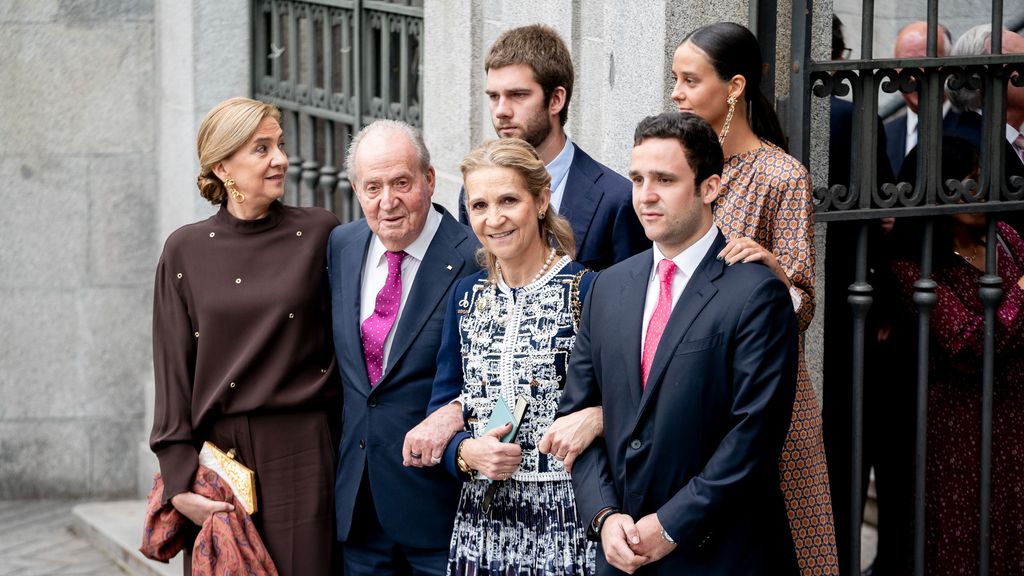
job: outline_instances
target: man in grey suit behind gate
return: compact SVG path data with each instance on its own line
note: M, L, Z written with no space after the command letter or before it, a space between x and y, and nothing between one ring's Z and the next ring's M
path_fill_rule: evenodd
M579 456L571 471L580 517L590 522L590 537L599 541L598 573L763 575L796 574L796 562L776 466L789 424L795 390L797 362L797 329L791 301L784 285L762 264L717 259L726 242L712 221L711 206L718 194L723 158L714 130L698 115L672 113L645 118L636 129L630 168L633 205L654 247L600 273L586 300L559 410L563 414L598 405L603 406L604 434Z
M335 490L338 538L343 544L346 575L410 574L444 575L460 484L441 468L403 467L402 437L422 420L430 398L445 310L451 291L459 279L479 270L475 260L476 239L443 208L431 203L435 179L428 152L418 131L398 121L380 120L366 127L353 141L346 164L365 219L337 227L329 238L328 263L332 302L334 344L343 383L343 425ZM443 433L430 433L436 421L443 431L461 425L461 412L449 409L419 426L432 437L443 438ZM416 460L435 457L433 451L409 455ZM443 451L443 443L435 448L437 456Z

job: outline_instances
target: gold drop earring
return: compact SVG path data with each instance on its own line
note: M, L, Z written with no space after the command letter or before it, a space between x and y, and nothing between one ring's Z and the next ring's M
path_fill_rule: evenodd
M720 146L722 145L727 137L735 110L737 98L731 95L727 98L728 110L719 139Z
M235 201L240 204L244 202L246 198L244 194L239 191L236 186L234 179L229 179L224 182L224 185L228 192L231 198Z

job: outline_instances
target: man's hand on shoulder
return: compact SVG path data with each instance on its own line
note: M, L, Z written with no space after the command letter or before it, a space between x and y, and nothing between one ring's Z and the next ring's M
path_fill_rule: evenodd
M449 440L464 427L461 403L454 402L438 409L406 434L403 445L403 465L415 467L429 467L440 463Z
M641 538L636 526L630 516L617 512L606 519L601 530L601 543L606 559L610 565L628 574L632 574L643 565L649 561L646 556L635 554L633 547L641 545Z

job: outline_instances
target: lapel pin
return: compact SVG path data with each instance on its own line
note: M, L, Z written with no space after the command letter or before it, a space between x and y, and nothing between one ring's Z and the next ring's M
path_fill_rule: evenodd
M452 264L451 266L450 264L446 266L447 270L451 271L453 269Z

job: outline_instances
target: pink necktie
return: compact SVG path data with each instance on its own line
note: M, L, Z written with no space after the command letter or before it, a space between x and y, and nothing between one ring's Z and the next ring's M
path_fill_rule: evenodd
M676 266L672 260L664 259L658 263L658 273L660 281L659 296L656 307L649 322L645 339L641 366L642 374L642 385L645 390L652 363L661 337L671 314L672 306L672 283Z
M1020 158L1022 163L1024 160L1024 134L1019 134L1014 141L1014 148L1017 154Z
M378 383L382 374L384 344L397 317L402 292L401 273L401 263L406 255L404 251L386 253L388 262L388 274L383 286L376 296L374 312L362 323L361 329L365 360L371 388Z

